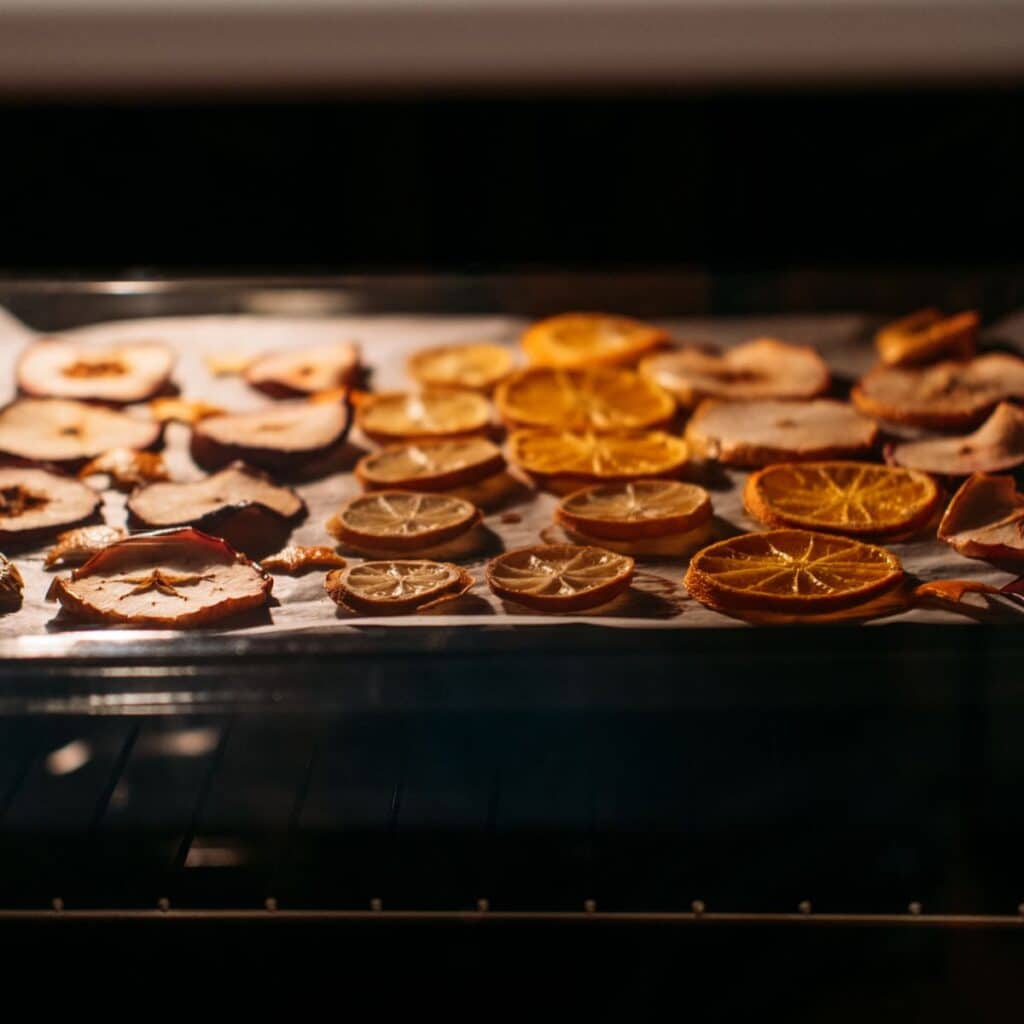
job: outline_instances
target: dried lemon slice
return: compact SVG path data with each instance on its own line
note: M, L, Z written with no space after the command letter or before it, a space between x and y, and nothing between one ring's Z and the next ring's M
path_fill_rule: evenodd
M634 561L630 558L599 547L570 545L542 545L504 553L491 561L485 570L488 584L496 596L545 611L573 611L605 604L629 587L634 571Z
M686 464L689 449L683 440L660 431L634 431L609 434L575 433L566 431L520 430L510 434L508 450L511 460L528 474L552 489L564 493L589 483L676 475Z
M367 489L391 488L424 491L438 491L483 479L504 469L505 461L499 448L491 442L481 438L413 442L395 445L363 457L356 466L355 475Z
M532 368L518 373L498 387L494 400L503 419L515 426L549 427L555 429L607 431L651 428L668 422L675 410L675 400L660 386L628 370L605 368L586 370L562 370L546 368Z
M669 335L663 330L652 325L626 317L597 313L566 313L534 323L523 335L522 344L529 362L533 365L566 368L602 365L608 366L633 364L643 356L669 342Z
M403 561L373 561L328 573L325 582L325 590L336 603L353 611L382 615L409 614L464 595L474 584L473 577L456 565L426 560L407 560Z
M380 443L404 440L453 437L483 433L490 423L490 406L486 398L474 392L451 390L419 394L402 392L372 394L364 397L357 410L357 423L367 436Z
M904 577L899 558L883 548L843 537L802 530L779 530L741 535L711 545L693 556L684 581L691 595L709 607L723 611L753 610L810 613L857 605L894 586Z
M380 491L359 496L346 503L327 523L327 530L339 540L357 549L376 551L420 551L448 542L466 533L480 521L481 514L475 506L464 500L446 495L396 491Z
M408 369L411 376L423 386L438 388L463 388L476 391L489 391L510 373L513 362L511 352L505 347L488 343L470 343L429 348L413 354L408 361Z
M674 555L689 552L707 543L712 530L712 505L708 493L698 485L668 480L641 480L633 482L596 485L579 490L565 497L556 510L555 519L573 540L583 543L596 543L623 554L638 555Z
M744 489L744 504L752 516L769 525L797 527L851 535L881 536L908 535L926 525L940 502L940 491L931 477L918 471L857 462L820 462L770 466L751 474Z

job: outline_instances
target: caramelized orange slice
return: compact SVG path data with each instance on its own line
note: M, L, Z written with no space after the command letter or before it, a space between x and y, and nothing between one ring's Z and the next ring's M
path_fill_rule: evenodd
M430 348L414 353L408 361L408 369L411 376L424 387L435 388L463 388L476 391L488 392L510 373L513 364L512 353L505 347L488 343L469 343Z
M426 560L405 560L401 561L373 561L329 573L325 581L325 589L334 602L354 612L379 615L411 614L464 595L474 586L473 576L455 564Z
M427 392L421 394L398 392L366 395L357 405L357 423L367 436L380 443L408 440L430 439L473 435L483 433L490 424L490 405L486 398L475 392L462 390Z
M559 523L597 538L629 540L638 538L661 537L690 530L710 520L712 515L711 500L706 490L694 484L668 480L640 480L631 482L596 485L576 491L563 499L556 510L556 518Z
M327 523L327 530L339 540L358 549L385 551L413 551L424 550L454 539L466 533L480 521L481 515L478 509L467 501L446 495L396 491L376 491L351 499Z
M941 494L932 478L923 472L865 463L837 461L772 465L750 475L744 490L744 504L752 516L771 526L789 526L852 535L877 536L909 535L928 523L939 503Z
M724 612L747 610L813 613L858 605L896 585L903 577L902 565L895 555L881 547L834 535L795 529L746 534L715 543L694 555L684 580L691 595L703 604Z
M599 313L566 313L534 323L523 335L522 344L528 360L532 365L565 368L578 368L590 366L614 366L635 364L642 356L670 342L667 332L650 324L626 317Z
M531 368L516 374L497 388L495 401L502 418L514 426L546 427L556 429L607 431L649 428L665 424L675 412L675 402L667 392L656 384L628 370L603 368L588 370L563 370L544 368Z

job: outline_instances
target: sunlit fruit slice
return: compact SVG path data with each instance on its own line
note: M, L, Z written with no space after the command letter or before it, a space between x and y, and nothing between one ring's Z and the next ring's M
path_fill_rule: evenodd
M1014 477L976 474L968 478L953 497L943 517L937 535L961 554L975 558L1014 561L1024 560L1024 494L1018 493Z
M515 374L498 387L495 396L496 407L504 420L514 426L602 432L650 428L666 424L675 412L675 402L666 391L631 370L601 368L586 370L563 370L540 367L528 369Z
M33 343L22 354L17 367L17 384L22 393L30 396L102 401L114 404L126 404L145 400L160 392L166 386L174 364L174 354L167 345L157 342L141 342L102 346L52 340Z
M897 444L887 449L887 458L895 464L945 476L965 476L977 472L996 472L1008 470L1024 464L1024 410L1005 401L999 404L988 419L974 432L966 436L934 438Z
M505 459L497 446L482 437L450 440L410 442L391 446L363 457L355 467L356 476L366 489L405 489L423 491L441 491L483 479L505 468Z
M540 483L563 494L590 483L621 481L646 477L671 477L677 475L687 463L688 448L684 440L660 431L642 431L602 434L541 430L516 430L509 437L508 450L511 461Z
M411 376L421 385L428 388L460 388L477 391L488 392L511 372L513 360L511 351L503 346L489 343L469 343L435 347L416 352L408 359L408 369Z
M126 448L114 448L91 460L78 471L79 479L85 479L92 476L106 476L109 480L110 485L119 490L127 491L144 484L169 478L168 470L160 453L140 451Z
M426 560L397 560L393 561L371 561L329 573L325 581L325 589L334 602L351 611L374 615L412 614L464 595L474 584L473 576L455 564Z
M770 338L760 338L741 344L719 355L693 348L655 354L642 361L641 373L675 396L683 406L691 407L704 398L711 397L733 400L815 398L830 388L830 372L814 348L794 345Z
M276 485L268 476L241 463L236 463L202 480L194 482L157 482L142 487L133 493L126 504L131 525L152 529L187 525L227 541L232 547L254 557L278 550L294 526L306 513L305 503L293 489Z
M751 515L767 525L778 527L787 526L849 535L882 537L913 534L931 520L941 500L940 492L933 479L923 472L867 463L838 461L771 465L750 475L744 490L744 504Z
M7 613L18 610L21 606L23 601L24 581L22 576L16 565L4 556L0 554L0 613Z
M492 591L501 598L543 611L570 612L603 605L628 589L633 576L635 564L632 558L600 547L576 545L540 545L507 552L491 560L486 568L486 579Z
M105 548L66 578L57 578L50 590L67 614L84 620L114 624L182 629L207 625L238 613L266 605L274 580L259 567L221 540L189 528L152 534L138 534Z
M312 546L290 545L281 550L260 560L261 566L266 570L274 573L299 574L315 569L330 569L343 568L347 561L332 548L324 546Z
M898 557L881 547L830 534L792 529L740 535L711 545L692 557L684 582L691 595L705 605L720 611L764 610L805 614L858 605L896 585L904 576Z
M710 399L702 402L687 425L686 438L697 456L733 465L758 466L776 462L783 462L862 457L869 454L878 439L877 426L846 403L823 399L805 402L768 400L745 402L732 402Z
M128 534L124 529L104 524L97 524L76 528L59 534L53 547L47 552L44 563L46 568L81 565L95 554L114 543L125 538Z
M317 404L303 401L280 404L254 412L210 417L199 422L193 428L191 451L194 459L205 468L214 469L235 461L243 461L251 465L270 470L295 470L325 456L345 441L351 417L346 405L335 403Z
M365 494L349 500L327 523L328 532L342 542L358 550L370 551L411 552L428 550L466 535L482 519L479 510L469 502L446 495L400 491L379 491Z
M929 363L942 359L967 359L974 355L980 318L976 311L968 311L946 317L936 308L927 308L885 325L876 334L876 346L882 362L887 366L905 366Z
M985 418L999 402L1013 398L1024 398L1024 359L1006 353L994 352L963 362L947 361L919 368L878 367L864 376L852 390L851 399L864 414L883 420L940 430L956 430L973 426Z
M491 420L490 404L487 399L478 393L464 390L448 390L419 393L393 392L367 395L360 401L357 412L357 424L367 436L378 443L458 437L484 433L488 428Z
M360 356L358 346L346 341L327 344L282 350L263 355L249 364L245 371L245 379L248 384L276 398L298 397L345 386L351 383L358 372Z
M669 342L669 335L663 329L631 318L600 313L565 313L537 322L527 329L522 338L522 345L528 360L532 365L562 368L580 368L592 366L617 366L634 364L645 355Z
M669 480L638 480L638 481L596 485L579 490L563 498L555 512L555 519L575 542L601 545L620 553L635 555L671 555L687 553L707 543L712 531L712 506L710 497L704 489L693 484Z
M64 464L69 466L94 457L114 448L146 449L157 443L161 437L162 425L153 421L83 402L59 399L20 399L0 410L0 452L30 461Z
M40 469L16 467L0 468L0 544L28 544L53 536L62 530L90 519L97 513L102 499L96 491L72 478Z

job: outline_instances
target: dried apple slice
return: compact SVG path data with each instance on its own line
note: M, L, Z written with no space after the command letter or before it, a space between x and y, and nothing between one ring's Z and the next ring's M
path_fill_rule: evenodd
M276 573L299 574L314 569L327 568L331 569L342 568L346 565L346 560L333 549L325 546L306 546L290 545L283 549L260 560L260 564L265 570Z
M70 530L59 534L53 547L47 552L44 563L45 567L81 565L91 557L112 544L125 538L128 534L124 529L104 524L97 524Z
M24 582L20 572L15 564L4 556L0 554L0 613L9 613L20 608L23 600Z
M19 390L29 396L101 401L116 404L125 404L147 400L165 388L174 364L174 353L167 345L157 342L140 342L101 346L54 340L33 343L21 354L16 373Z
M193 428L191 449L194 460L206 468L214 469L239 460L269 470L296 469L325 456L344 443L350 425L350 414L346 405L334 403L293 402L280 404L260 411L210 417L199 422Z
M176 526L189 526L225 540L235 548L253 556L277 550L287 537L295 523L306 514L305 502L291 489L277 485L266 475L243 464L236 463L200 481L183 483L157 482L136 490L127 501L130 523L152 529Z
M265 606L273 586L272 577L221 540L190 528L150 534L139 534L109 546L91 558L67 578L57 578L50 590L65 612L74 617L93 622L182 629L208 625L246 610Z
M805 402L791 401L771 401L731 402L709 399L702 402L688 424L685 437L698 456L737 466L759 466L777 462L812 461L863 457L869 454L878 438L877 426L846 403L823 399Z
M325 581L325 590L335 603L353 612L377 615L412 614L464 595L474 584L473 576L455 564L426 560L397 560L393 561L369 561L349 568L336 570L328 574Z
M1024 464L1024 410L1009 403L1000 403L983 425L967 436L936 438L897 444L887 449L887 458L896 465L944 476L961 477L977 472L984 473L1004 471Z
M939 525L938 536L960 553L971 558L1024 561L1024 494L1018 493L1013 476L996 476L979 473L968 478L953 497Z
M0 410L0 453L31 461L69 465L78 464L118 446L138 450L150 448L160 440L162 424L84 402L60 399L25 399L17 400Z
M162 456L158 453L136 451L124 448L115 448L92 460L79 470L78 475L81 480L95 475L108 476L111 485L119 490L128 491L135 487L148 483L168 479L169 475Z
M31 544L94 517L101 503L101 496L93 489L72 478L40 469L25 467L0 468L0 543Z
M358 346L347 342L336 342L328 344L298 348L269 353L258 358L249 365L245 372L245 379L248 384L276 398L307 396L327 390L346 386L352 382L358 372L360 356Z
M882 361L886 366L900 366L917 365L950 358L967 359L974 355L980 318L976 311L969 311L946 317L936 308L927 308L885 325L876 333L876 346Z

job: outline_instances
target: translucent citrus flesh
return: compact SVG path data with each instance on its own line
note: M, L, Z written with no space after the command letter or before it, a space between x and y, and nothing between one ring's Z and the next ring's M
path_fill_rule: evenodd
M385 537L414 537L454 527L463 522L469 523L476 517L476 510L467 502L443 495L390 492L386 493L372 493L354 500L339 516L346 528L363 535Z
M449 387L462 387L480 390L490 388L510 372L513 358L508 350L498 345L475 343L441 347L417 353L410 360L410 369L413 375L424 384Z
M603 431L646 428L667 421L675 409L674 400L659 386L630 371L611 368L584 370L567 370L534 368L518 374L499 388L497 400L502 415L513 422L524 425L566 429Z
M627 318L600 314L564 314L536 324L525 333L523 343L530 362L535 365L561 367L581 367L590 364L612 365L631 361L667 340L664 332L647 324Z
M364 600L383 601L403 600L442 591L454 584L458 578L458 572L451 566L429 561L376 561L364 563L351 569L344 581L346 587Z
M607 585L629 571L633 564L631 559L596 547L557 546L552 548L540 548L508 553L492 563L489 576L506 590L538 597L559 597L570 598Z
M486 399L473 392L452 391L431 393L421 395L401 393L372 396L359 412L359 424L368 432L400 437L407 436L459 434L482 429L489 420L489 406Z
M688 450L684 441L659 431L634 432L602 435L595 434L534 430L513 431L509 444L510 456L526 471L543 475L566 475L593 478L623 478L660 475L673 472L685 464Z
M769 604L787 603L795 606L834 602L845 597L856 598L858 593L874 593L899 578L902 569L896 556L882 548L841 537L798 530L781 530L758 534L748 534L714 544L694 556L688 578L695 574L705 579L724 603L731 597L751 599L762 598Z
M361 465L361 476L375 484L397 486L403 483L415 484L421 480L429 480L451 474L465 474L464 479L475 479L474 468L479 467L483 473L492 465L500 466L500 451L493 443L478 438L471 439L412 443L393 447L369 456Z
M830 462L771 466L757 474L751 484L756 494L756 502L773 516L790 524L841 530L846 528L865 533L897 530L914 524L933 507L937 497L937 488L931 478L920 472L863 463Z

